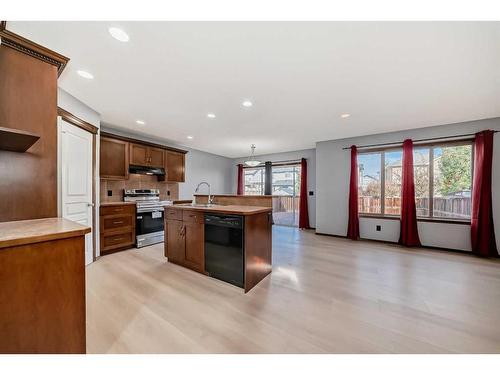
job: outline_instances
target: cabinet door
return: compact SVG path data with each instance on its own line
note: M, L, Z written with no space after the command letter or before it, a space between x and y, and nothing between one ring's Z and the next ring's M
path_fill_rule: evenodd
M100 142L100 177L104 179L108 179L121 180L128 179L129 150L129 146L128 142L111 138L101 137Z
M164 157L165 152L163 149L152 147L148 147L149 153L149 165L153 167L159 167L163 168L165 164Z
M167 241L165 242L166 246L166 254L170 262L176 263L183 264L184 260L185 245L183 233L183 225L182 221L170 220L166 220L167 232Z
M148 166L149 157L148 154L148 147L143 145L132 143L130 143L130 164L137 165Z
M167 181L172 182L185 182L185 155L182 153L171 151L166 151L166 157Z
M199 272L204 272L204 224L193 222L188 222L184 221L183 224L185 228L184 232L185 240L185 266Z

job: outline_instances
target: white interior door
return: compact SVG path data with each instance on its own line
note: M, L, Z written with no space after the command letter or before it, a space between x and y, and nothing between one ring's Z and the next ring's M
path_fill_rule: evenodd
M91 227L93 231L85 235L85 264L87 265L93 261L93 247L92 234L94 230L94 226L92 214L92 134L64 121L65 120L59 119L59 150L60 182L60 202L61 216L68 219Z

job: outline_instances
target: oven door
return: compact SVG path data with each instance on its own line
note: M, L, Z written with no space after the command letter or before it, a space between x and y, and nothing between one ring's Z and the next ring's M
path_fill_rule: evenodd
M136 234L137 236L160 232L164 232L164 208L162 207L160 208L146 208L137 210L136 219Z

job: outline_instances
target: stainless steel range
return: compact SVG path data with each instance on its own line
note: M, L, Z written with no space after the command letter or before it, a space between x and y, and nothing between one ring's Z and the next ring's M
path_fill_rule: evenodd
M124 190L124 201L131 202L136 202L136 245L138 248L162 242L164 241L164 206L171 204L171 201L160 201L160 193L158 189L131 189L129 190Z

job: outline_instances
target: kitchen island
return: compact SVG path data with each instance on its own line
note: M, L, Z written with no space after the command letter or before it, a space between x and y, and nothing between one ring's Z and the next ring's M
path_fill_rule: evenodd
M167 208L165 214L165 255L168 261L188 268L208 276L218 277L216 272L212 273L209 264L213 264L213 252L219 246L221 253L227 250L229 242L241 242L241 285L238 281L232 283L242 287L246 293L256 285L271 272L272 264L272 208L256 206L235 205L178 204ZM235 271L234 250L231 250L232 254L227 266L221 263L221 257L218 261L221 270L231 268L230 273ZM221 231L213 230L211 221L227 220L227 225L220 225ZM209 257L206 268L206 255ZM210 245L218 242L219 245Z

